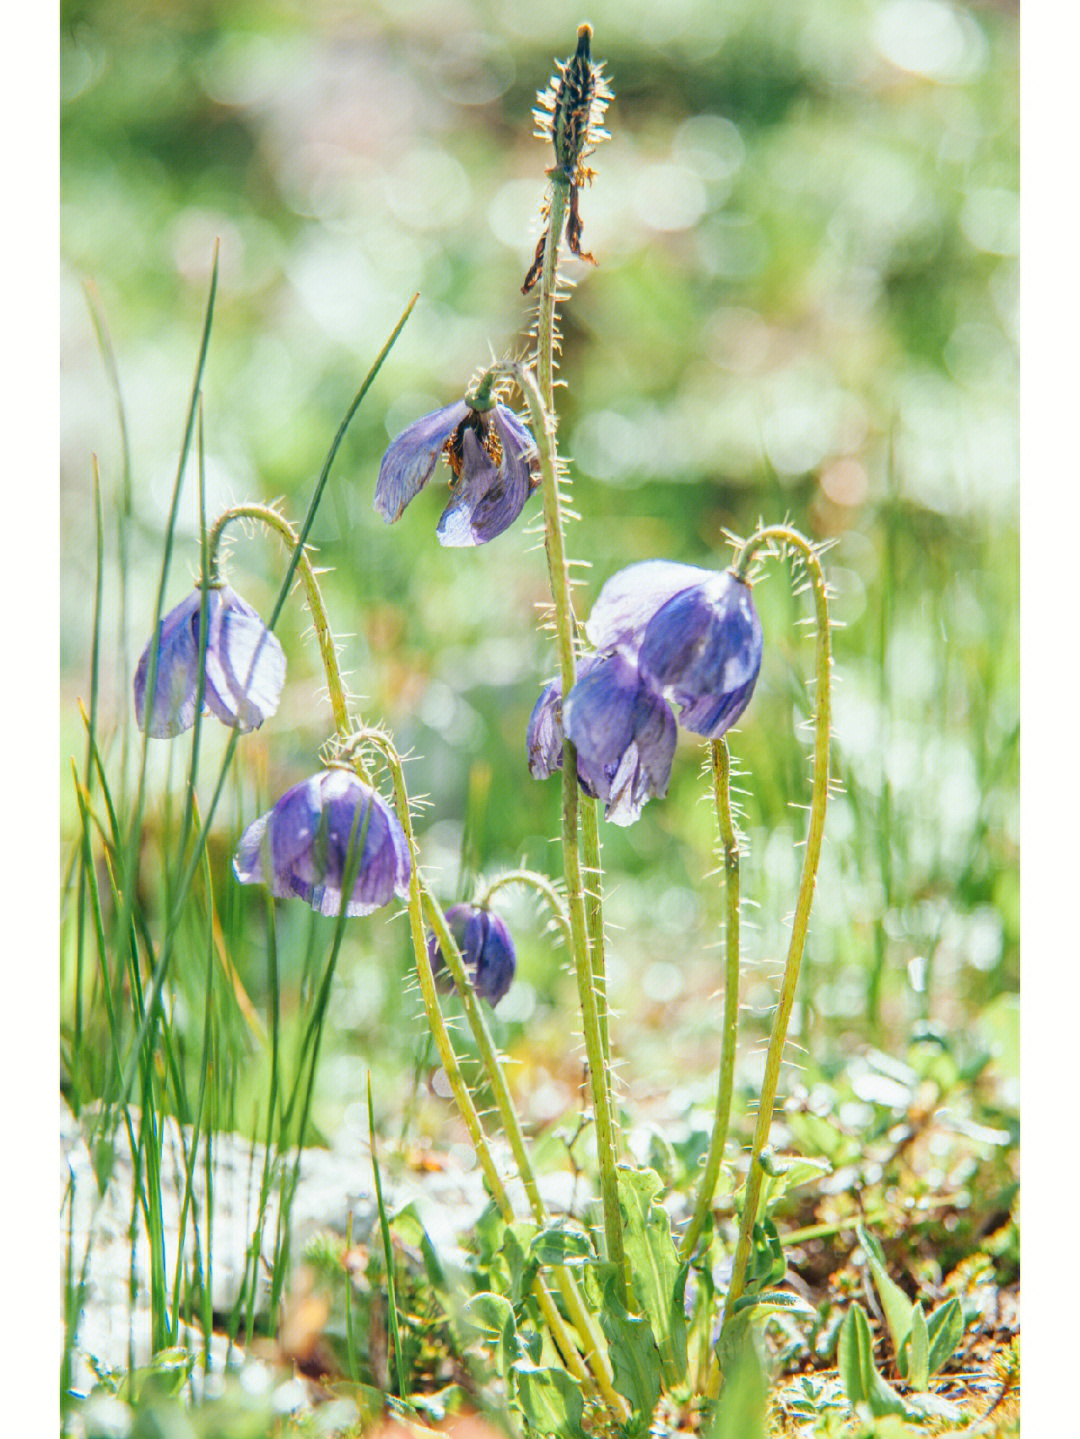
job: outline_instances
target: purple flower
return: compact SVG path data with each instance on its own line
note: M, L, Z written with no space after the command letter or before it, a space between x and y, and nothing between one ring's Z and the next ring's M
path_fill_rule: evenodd
M503 920L491 911L466 903L452 906L446 913L446 918L476 992L494 1007L508 991L516 971L516 951L509 931ZM427 944L429 959L436 974L445 963L441 948L435 935L429 934Z
M680 707L680 723L688 730L711 739L719 738L738 720L750 701L761 667L763 644L761 625L752 601L750 586L727 570L694 585L671 598L657 610L644 631L638 657L642 674L667 692Z
M399 821L389 805L351 771L334 765L288 790L270 811L248 827L241 839L232 866L240 883L265 883L277 897L300 896L322 915L339 916L347 873L355 868L355 878L345 904L346 916L363 916L388 903L394 894L406 898L411 868L407 842ZM363 844L358 866L355 850Z
M396 437L384 455L377 480L374 507L391 524L429 480L441 454L451 470L451 500L440 520L436 536L444 546L469 546L485 543L503 532L517 518L538 482L538 455L532 433L513 411L498 402L488 410L474 411L464 399L420 419Z
M206 589L205 705L225 724L246 733L258 727L277 710L285 675L285 658L278 639L266 629L256 612L226 584ZM134 697L138 727L154 738L172 738L194 725L199 676L201 588L197 588L161 621L156 637L157 649L156 680L149 708L146 695L154 638L148 643L139 660L134 681Z
M576 682L564 704L559 681L549 684L532 710L527 735L530 773L541 780L562 767L563 726L577 750L578 781L585 792L605 800L607 819L624 826L637 819L647 798L666 793L676 740L676 723L667 699L680 705L680 723L695 733L717 739L738 719L750 701L762 660L762 632L747 583L733 574L656 560L628 567L604 584L585 630L599 652L580 661Z
M662 797L667 790L677 738L675 717L659 690L643 677L631 654L618 650L598 660L573 686L563 708L565 731L576 747L579 777L587 781L586 789L605 802L605 818L623 827L635 821L649 797Z
M560 680L550 682L534 708L527 734L530 773L540 780L562 768L563 723L577 750L578 781L584 792L605 802L605 817L613 823L626 826L638 818L646 799L666 793L676 741L675 717L659 691L641 676L632 654L617 650L609 655L586 656L579 664L577 678L566 705L562 704Z
M762 631L748 584L729 571L719 572L663 561L647 561L618 572L603 587L586 626L587 637L602 651L618 646L636 655L641 675L680 706L679 722L694 733L717 739L740 717L750 700L762 661Z

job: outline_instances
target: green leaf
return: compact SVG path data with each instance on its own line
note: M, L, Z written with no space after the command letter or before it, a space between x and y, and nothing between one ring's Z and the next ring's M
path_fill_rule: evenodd
M914 1304L910 1344L910 1356L908 1362L908 1381L915 1390L926 1390L929 1378L929 1341L927 1324L921 1302Z
M562 1439L586 1439L582 1428L583 1402L581 1391L575 1380L562 1368L540 1367L524 1359L516 1362L511 1371L518 1403L529 1425L541 1434L558 1436Z
M536 1226L526 1221L519 1221L506 1226L500 1253L507 1266L511 1283L509 1296L516 1309L532 1288L539 1266L531 1254L532 1241L536 1231Z
M942 1368L961 1343L964 1332L964 1320L959 1300L954 1297L934 1311L927 1321L929 1345L929 1373L936 1373Z
M780 1310L815 1318L818 1312L802 1297L789 1292L769 1290L742 1296L733 1307L733 1314L751 1310L757 1312L771 1310Z
M517 1332L512 1306L506 1299L494 1293L483 1292L473 1296L464 1307L462 1316L465 1321L483 1335L486 1343L492 1348L495 1370L503 1378L518 1357Z
M726 1363L721 1364L724 1380L719 1401L706 1439L767 1439L768 1383L749 1320L741 1317L728 1324Z
M873 1340L868 1318L860 1305L852 1303L841 1328L838 1352L838 1368L845 1392L853 1408L867 1410L875 1418L890 1414L904 1414L903 1400L886 1382L877 1371L873 1359Z
M529 1259L542 1266L579 1265L596 1259L589 1236L579 1227L573 1227L564 1222L556 1222L543 1229L533 1237L529 1249Z
M643 1316L631 1316L619 1300L617 1266L606 1264L601 1267L602 1305L599 1311L600 1324L608 1343L615 1388L628 1400L635 1415L641 1417L648 1425L661 1392L661 1367L659 1351L648 1319Z
M754 1225L752 1233L752 1248L748 1263L745 1285L745 1292L750 1295L772 1285L782 1282L786 1271L786 1261L775 1225L771 1219L767 1219Z
M866 1253L874 1283L883 1309L894 1351L898 1360L905 1340L911 1332L913 1305L903 1292L888 1275L884 1253L878 1240L861 1225L856 1225L856 1231L859 1242Z
M669 1387L685 1380L687 1367L687 1329L683 1303L688 1265L681 1263L671 1234L670 1219L663 1206L655 1202L662 1183L653 1170L633 1170L621 1165L618 1171L619 1200L623 1218L625 1254L631 1271L634 1296L651 1323Z

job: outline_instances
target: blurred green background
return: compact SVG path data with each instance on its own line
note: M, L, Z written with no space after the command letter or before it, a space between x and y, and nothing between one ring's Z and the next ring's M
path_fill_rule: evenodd
M535 245L548 151L530 136L532 99L587 17L616 95L580 213L598 267L567 263L576 287L564 310L560 442L571 462L582 614L610 573L643 557L723 564L723 533L786 517L815 539L836 538L827 566L836 594L836 770L846 789L833 801L794 1033L807 1086L831 1076L868 1044L894 1053L937 1034L959 1055L991 1052L1001 1103L1014 1106L1017 960L1017 26L1013 6L921 0L693 3L504 4L166 3L103 0L63 5L63 760L85 746L74 700L87 695L94 557L90 455L100 458L107 533L102 714L114 774L121 764L133 666L150 630L162 539L216 239L221 238L221 281L204 387L208 505L278 497L299 521L342 412L413 291L421 301L348 433L313 533L353 690L413 756L409 784L431 800L419 827L424 858L445 900L459 897L472 873L525 863L557 874L557 787L527 777L524 726L555 652L536 621L547 587L536 515L478 551L442 550L435 541L444 474L389 528L371 510L378 461L390 437L419 415L455 399L490 354L523 353L534 307L519 291ZM670 791L626 831L603 825L616 1046L635 1112L670 1115L711 1097L718 1044L721 906L700 741L682 734ZM757 695L730 745L744 773L744 1083L751 1085L786 943L807 800L810 644L783 568L774 564L755 591L767 642ZM423 1042L403 922L380 915L349 926L315 1120L326 1134L358 1107L364 1070L375 1065L382 1110L404 1107ZM212 853L234 963L257 1008L266 1004L263 901L227 878L234 837L285 787L308 774L332 724L300 602L279 623L290 671L278 716L242 744ZM496 1015L500 1042L521 1061L514 1086L537 1124L575 1106L583 1052L569 1036L574 987L530 900L511 895L503 908L519 941L519 981ZM131 447L131 517L125 528L127 613L122 614L116 515L122 507L121 427L86 300L92 285L115 352ZM229 578L266 616L282 574L274 539L238 541ZM152 744L147 854L168 843L166 799L184 777L178 744ZM285 903L277 926L287 1010L300 1005L311 914ZM166 606L188 592L198 564L196 491L189 476ZM250 1125L262 1077L259 1064L237 1067L235 1124ZM178 972L175 1019L187 991L197 1036L199 975ZM205 774L225 745L207 724Z

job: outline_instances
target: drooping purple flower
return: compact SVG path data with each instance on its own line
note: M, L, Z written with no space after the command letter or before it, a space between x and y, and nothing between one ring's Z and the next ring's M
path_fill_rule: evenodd
M646 627L658 609L677 594L714 576L715 571L664 560L648 560L631 565L611 576L602 587L585 627L588 638L598 651L607 652L620 645L636 653Z
M667 790L677 738L676 719L661 693L640 672L632 654L618 650L600 658L576 681L562 709L567 734L576 747L578 770L583 786L605 802L605 818L623 827L635 821L649 797L662 797Z
M736 722L748 705L760 671L763 648L762 628L751 598L750 586L727 570L677 593L657 610L643 632L638 658L641 674L662 689L680 706L680 723L691 731L711 739L719 738Z
M516 950L507 926L496 913L464 902L451 907L446 913L446 919L476 992L494 1007L508 991L516 970ZM446 963L436 935L430 933L427 941L428 955L434 972L438 973Z
M206 589L205 704L224 724L246 733L258 727L277 710L285 676L285 658L279 641L266 628L254 609L226 584ZM157 658L154 691L148 706L146 694L155 639L148 643L139 660L134 681L134 698L138 727L154 738L172 738L194 725L199 678L200 616L203 591L199 587L162 619L156 636Z
M538 482L538 452L530 430L512 410L498 402L488 409L474 411L464 399L420 419L396 437L382 458L373 505L388 523L393 523L429 480L441 454L451 470L452 497L438 525L437 538L446 546L464 546L485 543L513 524Z
M564 735L563 728L561 679L555 678L545 688L534 706L527 728L527 748L529 769L533 778L543 780L562 769ZM585 656L577 663L577 680L584 677L599 660L599 655ZM578 760L578 778L581 786L592 798L596 795Z
M265 883L276 897L300 896L322 915L337 916L341 912L344 886L350 871L356 871L345 905L345 914L351 917L365 915L388 903L394 894L406 898L411 867L407 841L398 819L386 801L349 770L334 765L288 790L269 812L250 825L241 838L232 866L240 883Z

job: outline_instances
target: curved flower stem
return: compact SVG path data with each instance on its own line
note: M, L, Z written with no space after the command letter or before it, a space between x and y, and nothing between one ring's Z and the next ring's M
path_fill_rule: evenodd
M682 1240L680 1257L685 1261L692 1254L712 1204L729 1127L733 1089L738 1015L740 940L740 857L730 798L730 758L725 739L711 741L710 755L715 803L723 853L725 884L725 969L721 1051L716 1111L713 1129L693 1215Z
M572 952L573 938L568 914L555 887L547 877L534 871L520 869L505 872L488 883L478 894L475 903L481 907L487 907L497 891L512 884L521 884L532 888L544 898L550 909L568 950Z
M814 594L816 625L815 700L812 798L804 858L785 969L771 1031L744 1196L741 1220L731 1279L725 1301L722 1323L726 1326L743 1291L762 1183L760 1156L768 1140L783 1053L807 931L823 837L829 782L831 706L830 688L831 668L830 624L826 582L817 550L802 534L784 524L761 528L743 544L731 569L744 580L759 549L776 544L801 552ZM720 1379L714 1360L709 1387Z
M314 570L304 549L299 548L297 565L304 584L325 674L337 732L344 736L350 729L345 690L337 657L335 644ZM233 521L244 518L257 520L278 533L291 551L299 545L299 535L292 525L272 507L254 503L245 503L228 508L216 520L208 537L206 584L214 585L220 582L220 563L218 553L225 528Z
M369 742L381 752L391 776L398 815L407 840L411 860L408 908L415 961L427 1018L447 1077L490 1189L506 1223L514 1219L511 1202L497 1170L483 1128L462 1072L440 1007L424 932L423 909L427 910L445 960L459 992L495 1094L497 1107L537 1222L545 1223L548 1217L528 1157L517 1116L488 1029L442 910L419 876L418 855L400 757L388 736L379 731L357 731L353 739ZM541 1277L536 1280L536 1292L544 1316L570 1371L582 1382L599 1389L612 1412L620 1419L626 1417L626 1405L612 1385L612 1371L594 1320L584 1305L572 1274L562 1265L554 1270L556 1281L581 1340L592 1375L587 1369Z

